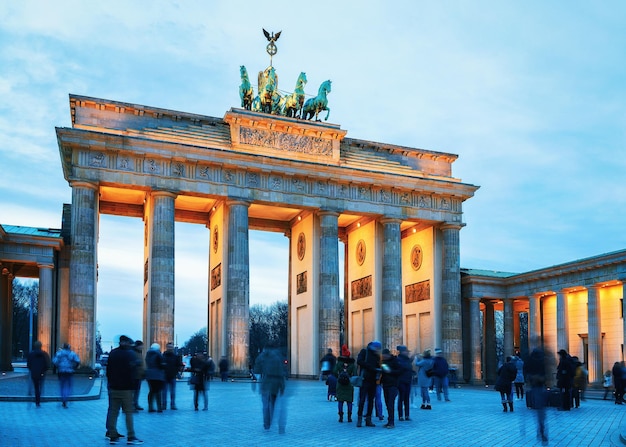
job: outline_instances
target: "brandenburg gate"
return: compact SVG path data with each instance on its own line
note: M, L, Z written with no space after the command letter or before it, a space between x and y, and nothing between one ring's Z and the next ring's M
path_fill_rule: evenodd
M292 376L316 376L320 358L327 348L340 351L340 286L344 292L346 342L354 352L375 338L391 349L402 343L414 351L441 346L449 361L462 370L462 338L459 240L463 204L478 188L452 176L452 163L458 158L452 154L348 138L340 126L233 107L219 118L70 94L72 128L56 128L64 175L72 189L68 300L61 300L62 314L67 316L60 330L87 365L95 361L98 229L100 213L140 218L144 221L143 342L164 344L174 339L175 221L204 225L210 233L207 318L210 354L216 357L227 355L234 370L247 370L249 339L249 229L282 232L289 240L288 304L289 308L289 353ZM339 240L345 248L344 284L339 284Z

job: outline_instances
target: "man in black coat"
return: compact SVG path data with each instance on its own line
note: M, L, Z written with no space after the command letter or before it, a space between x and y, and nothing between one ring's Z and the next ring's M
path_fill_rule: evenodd
M46 372L50 367L50 357L46 352L42 350L42 343L39 341L35 341L33 345L33 350L27 355L27 367L29 370L34 389L36 407L40 407L41 401L41 394L45 378Z
M166 350L163 354L165 380L162 392L162 408L164 411L167 407L167 400L168 390L169 388L170 400L170 406L171 410L177 410L175 401L176 397L176 379L182 364L182 357L175 353L174 345L171 342L166 344Z
M357 359L357 363L363 375L363 382L359 392L358 412L357 427L361 427L364 408L367 399L367 412L365 416L366 427L375 427L371 420L376 392L377 385L381 378L382 369L381 368L381 354L382 346L379 341L373 341L368 344L367 348L361 350L358 355Z
M571 393L575 371L575 367L574 363L566 350L562 349L558 352L560 359L557 369L557 387L561 390L562 404L561 408L558 410L565 411L569 411L571 407Z
M117 421L120 409L125 413L127 432L127 445L138 445L144 443L135 436L133 414L135 410L133 400L133 396L136 385L136 381L137 358L135 353L132 348L132 341L129 337L122 335L120 338L119 347L112 350L109 356L106 373L108 382L109 404L107 419L107 434L110 444L118 444L121 436L117 430Z

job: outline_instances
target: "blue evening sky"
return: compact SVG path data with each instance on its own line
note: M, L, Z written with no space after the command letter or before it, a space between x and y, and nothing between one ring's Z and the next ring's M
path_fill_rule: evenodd
M619 1L492 2L482 1L337 1L293 2L109 0L105 2L26 0L0 3L0 224L60 228L62 204L71 202L71 192L61 170L55 127L70 127L69 93L220 117L232 107L238 107L239 65L254 73L270 65L262 29L282 33L273 62L282 90L292 91L301 70L308 75L307 94L315 94L321 81L332 79L329 122L340 124L349 137L459 154L452 173L463 181L482 187L464 206L466 227L461 231L461 267L522 272L626 248L626 199L624 146L626 133L626 3ZM99 250L98 321L105 342L121 333L141 337L143 224L140 220L102 215ZM176 332L179 345L206 324L208 231L200 225L176 224ZM269 303L287 298L287 240L282 234L251 233L251 303Z

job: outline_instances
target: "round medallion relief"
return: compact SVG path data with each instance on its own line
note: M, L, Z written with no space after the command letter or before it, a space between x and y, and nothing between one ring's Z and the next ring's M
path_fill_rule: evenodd
M297 255L299 260L303 260L304 257L306 252L306 239L304 233L301 232L298 236L297 245Z
M216 253L218 249L219 234L218 230L218 228L217 224L214 228L213 233L212 245L214 253Z
M422 249L420 245L414 245L411 251L411 262L412 268L416 271L420 269L421 265L422 265L423 255Z
M356 248L356 260L358 264L358 265L362 265L365 259L366 255L366 246L365 242L362 239L358 241Z

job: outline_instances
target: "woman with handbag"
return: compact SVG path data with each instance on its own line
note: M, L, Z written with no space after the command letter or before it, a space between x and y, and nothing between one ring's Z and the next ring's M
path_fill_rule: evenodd
M190 385L194 392L194 410L198 412L198 397L200 393L202 393L204 406L203 407L203 411L208 410L208 398L206 388L206 380L209 369L209 362L205 358L203 353L197 353L191 360L190 364L192 375L190 379Z
M337 388L336 393L338 405L338 412L339 418L338 422L343 422L344 412L344 401L347 405L347 421L352 423L352 412L354 396L354 387L351 382L350 378L357 375L357 371L355 359L351 357L351 354L346 344L343 344L341 350L341 354L337 360L334 371L334 375L338 378L337 383Z
M429 391L428 389L432 382L434 361L432 358L431 351L427 349L421 356L417 356L416 359L415 365L418 369L418 385L421 392L422 404L420 409L426 410L430 410L432 409L430 400Z

